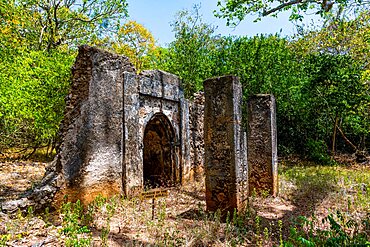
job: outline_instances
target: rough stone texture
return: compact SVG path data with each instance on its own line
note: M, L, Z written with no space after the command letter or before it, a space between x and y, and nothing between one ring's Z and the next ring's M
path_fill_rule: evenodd
M226 76L206 80L204 83L205 97L204 122L205 162L205 170L206 198L207 210L212 211L220 210L222 215L225 216L227 212L232 212L243 207L246 197L246 192L245 183L246 179L245 148L244 142L245 136L242 131L241 126L241 111L242 95L241 86L237 77L231 76Z
M59 199L67 193L71 200L78 199L84 202L92 201L99 193L105 196L121 193L122 189L122 159L123 133L122 129L123 123L123 75L125 71L134 72L135 70L127 58L86 46L81 46L72 71L73 75L71 92L68 97L66 111L62 131L62 143L56 160L62 171L63 185L58 194Z
M60 143L57 156L48 168L42 181L37 187L22 197L2 204L2 210L12 212L32 206L37 210L53 203L57 206L67 194L70 201L79 199L84 203L89 203L99 194L106 196L121 194L131 196L143 190L145 186L150 187L179 185L201 180L205 177L207 210L212 211L221 210L222 215L243 207L248 194L248 185L253 190L269 189L275 196L277 192L277 171L275 101L272 95L260 95L251 98L248 105L249 127L248 145L249 157L249 170L247 164L247 138L242 129L241 109L242 97L241 86L237 77L229 76L210 79L204 82L205 93L196 94L193 101L189 102L185 99L177 76L159 70L145 71L137 75L134 68L127 58L86 46L81 46L73 68L72 86L69 94L66 98L65 116L60 131Z
M195 94L193 100L189 104L189 118L190 140L190 149L191 169L191 173L190 177L196 181L201 181L204 177L204 127L203 123L204 117L204 102L205 100L203 91Z
M183 165L184 166L180 167L181 181L183 185L188 184L192 181L193 181L191 170L190 147L190 141L189 143L190 138L189 113L189 101L183 98L180 98L181 118L181 126L182 126L180 138L181 148L181 152L182 156L181 158Z
M52 205L54 201L54 197L56 193L60 187L61 175L56 170L57 166L54 160L46 169L45 175L40 183L32 190L28 191L19 198L15 200L6 201L1 204L1 210L8 213L15 213L19 209L25 211L30 207L37 211L41 210L48 206Z
M63 187L58 194L59 198L67 193L73 199L79 199L87 203L99 194L106 196L117 194L134 195L144 187L144 182L151 186L172 185L180 182L189 162L183 158L188 147L186 139L182 138L183 126L188 120L183 118L182 102L184 98L180 86L180 80L176 76L160 71L145 71L138 75L126 58L88 47L82 47L74 67L73 85L64 123L69 128L63 128L63 137L58 160L63 174ZM143 181L145 176L152 181Z
M258 194L262 191L269 191L270 194L276 196L278 192L277 152L276 111L275 99L273 95L255 95L250 98L248 102L248 154L249 176L249 192L253 193L255 190Z
M125 187L124 190L126 195L131 195L143 189L144 181L144 176L151 177L156 180L148 183L162 184L158 181L170 179L172 181L163 181L163 184L177 184L183 181L183 177L187 177L187 171L189 166L189 161L185 158L188 147L187 139L183 136L186 126L184 123L188 122L186 113L187 109L184 98L183 93L180 88L180 78L162 71L157 70L155 71L143 71L140 76L130 73L125 73L124 80L124 131L125 135L124 168L125 169L123 178ZM159 168L149 168L153 164L158 164ZM157 140L146 140L143 138L153 138ZM147 173L143 168L147 167Z
M26 196L17 200L6 203L2 205L3 210L10 211L35 205L42 207L54 200L56 207L62 200L66 194L71 201L79 199L84 203L90 203L97 195L110 196L116 194L134 195L146 186L170 186L190 181L191 173L190 155L189 104L185 99L177 76L159 70L151 71L143 71L140 75L136 74L134 68L127 58L86 46L81 46L72 70L73 74L70 93L66 98L65 116L60 131L60 143L56 157L40 185Z

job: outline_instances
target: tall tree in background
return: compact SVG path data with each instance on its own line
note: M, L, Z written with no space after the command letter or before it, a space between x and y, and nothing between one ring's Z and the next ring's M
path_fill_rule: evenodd
M167 57L162 60L161 68L177 75L182 79L185 92L185 94L189 97L195 92L201 89L202 87L203 80L214 75L214 57L218 51L217 47L221 38L215 34L215 27L214 27L203 22L199 12L199 6L194 6L192 11L186 10L181 11L177 14L176 19L171 25L175 34L175 41L171 42L168 48L168 52L161 53Z
M119 28L117 36L117 40L113 43L112 47L115 52L127 56L134 65L138 72L152 67L151 63L157 52L157 49L153 35L142 25L134 21L128 21Z
M370 45L369 41L370 37L370 22L369 11L362 12L352 20L331 20L330 24L319 30L308 30L302 34L297 36L295 41L291 42L291 48L298 55L306 60L306 64L310 64L307 69L310 80L309 86L315 90L305 90L315 94L308 97L305 101L311 101L311 105L315 104L311 100L321 98L324 105L315 108L321 109L326 115L323 124L331 123L330 131L332 132L330 144L331 151L334 155L336 149L337 135L340 136L339 140L343 140L354 150L363 150L366 146L365 141L370 132L370 59Z
M50 143L55 139L64 110L64 98L68 92L70 81L70 71L76 52L76 46L82 44L95 44L97 40L102 40L119 26L120 19L127 16L127 5L125 0L9 0L0 0L0 149L12 147L19 147L35 149Z
M2 19L1 25L11 29L18 40L23 40L31 49L44 50L49 51L63 45L72 46L88 42L93 42L93 40L104 36L106 32L112 31L112 28L116 27L119 20L127 16L127 4L125 0L108 0L104 1L100 0L25 0L13 0L9 1L1 0L0 5L0 15Z
M370 68L370 10L361 12L352 20L331 20L328 25L318 30L310 30L308 29L297 35L296 34L295 40L291 45L294 50L304 56L313 53L323 53L335 55L347 55L360 62L368 72Z

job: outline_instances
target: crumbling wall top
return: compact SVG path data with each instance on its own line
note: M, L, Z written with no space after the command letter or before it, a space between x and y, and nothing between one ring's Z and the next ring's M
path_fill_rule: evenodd
M179 78L172 74L159 70L147 70L141 72L139 87L139 91L141 94L173 101L178 101L183 97L183 93L180 87L181 82Z

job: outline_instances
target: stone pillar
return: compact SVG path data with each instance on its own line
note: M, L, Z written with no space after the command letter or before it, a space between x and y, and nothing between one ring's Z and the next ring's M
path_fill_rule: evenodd
M231 213L236 209L241 209L246 198L244 194L246 190L243 186L246 179L245 172L246 168L244 153L245 153L244 136L241 126L241 121L242 113L241 109L242 99L242 92L238 77L230 76L207 79L204 83L205 98L204 121L205 164L206 203L208 211L214 211L220 210L223 217L229 212Z
M181 120L181 136L180 140L181 144L181 153L182 165L180 170L181 174L180 175L182 181L181 181L183 185L190 184L188 183L192 182L191 177L191 172L190 151L190 145L189 141L190 137L189 116L189 104L188 100L187 100L182 97L180 100Z
M142 141L142 135L140 131L139 118L139 111L140 105L138 88L139 86L139 81L136 74L126 72L124 75L124 90L123 95L124 109L123 138L124 142L123 149L123 178L122 176L124 194L127 196L131 196L135 195L141 191L143 186L143 168L142 153L141 151L143 146Z
M277 154L276 121L276 107L274 95L255 95L250 98L248 102L248 154L249 176L249 191L250 195L254 190L257 194L267 190L272 196L277 196L278 190Z
M199 182L204 181L204 128L203 124L204 118L204 92L199 92L194 94L194 98L189 104L189 123L190 133L189 137L190 147L191 171L191 175L192 181L196 181Z

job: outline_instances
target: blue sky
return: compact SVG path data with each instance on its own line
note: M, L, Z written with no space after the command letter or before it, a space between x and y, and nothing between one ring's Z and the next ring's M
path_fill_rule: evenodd
M260 22L254 23L255 16L251 16L245 20L235 28L227 27L225 20L214 17L213 11L217 9L217 0L127 0L129 5L129 19L134 20L143 25L150 30L160 45L165 45L172 41L174 38L170 24L175 18L177 12L183 9L191 9L194 4L201 4L201 13L205 22L214 25L218 27L217 32L224 35L234 35L253 36L260 33L267 34L271 34L279 33L282 29L282 35L292 35L295 31L294 25L288 21L289 13L280 13L277 19L272 17L264 18ZM306 18L305 22L309 22L309 18Z

